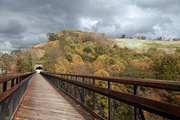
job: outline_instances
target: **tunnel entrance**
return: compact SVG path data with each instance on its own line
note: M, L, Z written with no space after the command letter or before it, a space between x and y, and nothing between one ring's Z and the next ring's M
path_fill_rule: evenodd
M44 70L43 69L42 67L37 67L36 70L37 73L39 73Z

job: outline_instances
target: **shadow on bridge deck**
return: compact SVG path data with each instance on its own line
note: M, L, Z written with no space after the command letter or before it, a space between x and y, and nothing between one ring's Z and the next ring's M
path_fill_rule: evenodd
M34 79L20 105L14 118L15 120L18 119L34 119L43 120L47 119L52 120L63 120L61 119L68 120L84 120L84 119L88 120L95 119L90 114L78 105L70 98L67 96L57 88L44 79L40 74L36 74L35 78Z

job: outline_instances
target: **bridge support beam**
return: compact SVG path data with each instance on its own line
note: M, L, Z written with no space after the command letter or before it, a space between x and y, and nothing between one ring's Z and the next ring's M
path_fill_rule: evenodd
M140 109L136 106L134 108L134 120L145 120L142 110ZM140 96L140 86L138 86L134 85L134 95Z

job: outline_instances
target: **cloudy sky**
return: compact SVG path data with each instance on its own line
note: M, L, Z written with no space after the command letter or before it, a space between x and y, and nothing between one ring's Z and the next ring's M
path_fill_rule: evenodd
M168 38L180 38L180 0L0 0L0 51L9 52L17 48L21 45L26 45L31 46L42 43L47 41L46 33L51 32L56 32L66 29L71 29L94 32L99 33L105 33L109 37L121 37L123 33L128 37L138 35L145 35L152 38L160 36Z

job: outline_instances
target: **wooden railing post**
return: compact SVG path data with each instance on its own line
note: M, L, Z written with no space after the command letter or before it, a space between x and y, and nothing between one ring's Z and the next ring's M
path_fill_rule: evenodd
M19 78L16 78L16 84L18 84L18 82Z
M67 93L69 89L69 83L67 81ZM69 78L68 74L67 76L67 80Z
M7 89L7 81L3 83L3 91L4 93Z
M76 84L76 99L78 99L78 86ZM78 81L78 77L76 77L76 81Z
M95 110L95 92L93 90L93 110ZM95 87L95 79L93 79L93 84Z
M11 80L11 89L14 85L14 80L15 79Z
M73 86L72 85L74 84L71 84L70 93L72 96L72 90ZM71 80L73 80L73 76L71 76Z
M83 88L83 102L85 105L85 88ZM83 83L85 83L85 78L83 76Z

